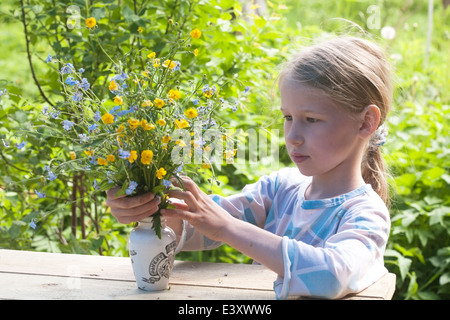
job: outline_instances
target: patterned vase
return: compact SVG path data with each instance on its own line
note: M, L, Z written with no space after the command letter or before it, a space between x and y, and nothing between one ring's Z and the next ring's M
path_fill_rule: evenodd
M160 240L152 227L153 221L153 217L148 217L139 221L137 227L132 230L129 236L129 252L136 281L139 289L150 291L164 290L169 288L169 279L173 266L176 246L176 236L172 229L166 226L165 220L161 217L161 238Z

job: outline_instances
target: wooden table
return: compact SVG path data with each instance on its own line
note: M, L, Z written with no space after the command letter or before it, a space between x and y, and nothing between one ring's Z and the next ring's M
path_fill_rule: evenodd
M82 299L86 300L97 299L131 299L186 300L193 299L200 300L204 299L213 300L240 300L255 299L259 300L274 299L273 282L276 278L276 274L263 266L242 264L208 263L180 261L175 261L170 283L170 289L156 292L147 292L138 289L134 279L130 258L67 254L61 254L8 250L0 249L0 299ZM347 299L391 299L395 286L395 275L388 274L375 284L356 295L347 296Z

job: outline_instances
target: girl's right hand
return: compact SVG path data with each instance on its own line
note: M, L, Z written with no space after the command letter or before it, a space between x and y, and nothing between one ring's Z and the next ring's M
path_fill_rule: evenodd
M110 207L111 213L120 223L127 224L141 220L157 212L161 200L159 196L155 197L155 195L150 192L139 196L127 197L125 195L119 196L114 195L120 190L120 187L114 187L106 192L107 198L106 204Z

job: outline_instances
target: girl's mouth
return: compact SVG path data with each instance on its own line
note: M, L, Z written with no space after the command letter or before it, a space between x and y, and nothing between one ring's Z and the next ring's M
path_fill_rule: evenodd
M307 160L310 157L299 153L292 153L291 155L291 159L294 160L292 161L298 164L303 162Z

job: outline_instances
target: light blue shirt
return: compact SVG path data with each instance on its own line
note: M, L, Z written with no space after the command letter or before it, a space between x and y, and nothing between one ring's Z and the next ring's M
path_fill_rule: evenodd
M284 299L290 296L312 296L330 298L337 298L360 291L369 286L387 272L383 259L390 228L389 212L384 203L368 184L350 192L333 198L318 200L304 200L305 191L311 182L311 178L302 176L297 168L286 168L262 177L256 183L246 186L239 194L227 197L212 195L212 199L232 215L237 218L265 229L282 237L282 245L284 268L284 277L279 276L274 283L274 290L278 299ZM184 250L199 250L212 249L222 244L204 237L187 223L185 233L186 240Z

